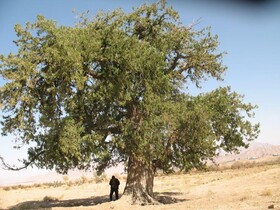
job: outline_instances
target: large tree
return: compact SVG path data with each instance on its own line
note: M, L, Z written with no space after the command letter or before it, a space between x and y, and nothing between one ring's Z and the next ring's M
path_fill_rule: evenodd
M219 88L211 92L193 96L187 93L187 87L193 82L198 88L208 77L220 80L226 68L222 63L222 53L217 52L218 43L217 36L212 36L209 29L195 30L192 25L186 27L180 22L178 13L166 5L165 0L154 4L141 6L128 13L118 10L107 13L100 12L92 18L84 17L73 27L60 26L54 21L38 16L35 23L27 23L25 27L16 24L15 29L18 38L15 42L18 48L17 54L1 55L0 74L6 82L0 89L0 102L3 115L2 120L2 134L14 134L17 140L29 146L28 158L23 161L24 167L33 166L55 170L60 173L66 173L71 169L94 169L101 171L108 167L122 162L126 163L128 175L124 195L132 196L132 202L154 202L153 189L153 181L157 168L170 173L174 168L186 171L192 168L200 168L220 150L235 151L240 147L247 146L249 141L255 139L258 133L258 126L247 120L252 117L255 106L243 102L243 97L226 87Z

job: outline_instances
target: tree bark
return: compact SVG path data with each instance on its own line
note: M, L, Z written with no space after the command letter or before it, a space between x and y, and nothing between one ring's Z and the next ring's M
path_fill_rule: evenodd
M148 164L143 161L141 161L141 159L135 157L131 157L129 158L128 167L128 172L126 185L125 187L123 196L130 197L132 202L132 204L138 204L142 205L151 204L158 204L158 202L154 199L153 190L154 179L155 171L152 165L153 164Z

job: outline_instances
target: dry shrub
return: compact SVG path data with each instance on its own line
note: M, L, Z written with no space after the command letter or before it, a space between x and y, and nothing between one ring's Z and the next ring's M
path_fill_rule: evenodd
M260 195L263 196L271 196L272 194L272 190L270 189L265 189L265 191L264 189Z
M7 187L3 187L3 190L8 191L10 191L12 188L8 186Z
M89 179L84 175L82 175L80 179L82 185L83 184L90 182L89 181Z
M71 187L75 185L75 183L71 181L68 181L67 184L68 187Z
M48 202L58 201L60 199L50 196L45 196L43 199L43 201Z
M67 183L69 181L69 177L66 175L65 175L62 177L64 182Z
M41 183L37 183L33 185L33 187L38 188L45 186Z
M248 196L244 196L242 197L238 200L243 201L248 200L250 198Z
M17 185L10 187L14 190L21 189L25 189L29 187L27 186L20 185Z
M64 183L57 181L56 181L49 183L45 183L46 186L50 187L54 187L54 188L63 186Z
M107 179L107 178L105 174L103 173L99 175L99 174L95 172L96 173L93 173L94 178L95 182L96 183L100 183L108 180Z

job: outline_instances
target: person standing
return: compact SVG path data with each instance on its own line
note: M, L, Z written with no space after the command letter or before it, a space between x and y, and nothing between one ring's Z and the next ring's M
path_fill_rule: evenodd
M111 181L110 179L109 185L111 186L110 195L110 201L114 200L113 199L113 194L115 193L116 200L118 200L119 196L118 195L118 190L120 183L118 179L116 178L114 177L116 176L112 176Z

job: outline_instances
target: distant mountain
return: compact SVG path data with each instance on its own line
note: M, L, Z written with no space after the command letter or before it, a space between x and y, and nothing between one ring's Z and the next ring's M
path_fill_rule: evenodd
M240 150L239 154L221 153L221 155L215 158L215 162L219 164L230 162L233 162L238 160L241 161L246 161L252 160L259 161L263 161L271 159L280 158L280 145L273 145L265 143L252 142L249 147L248 149L244 149L244 148Z

